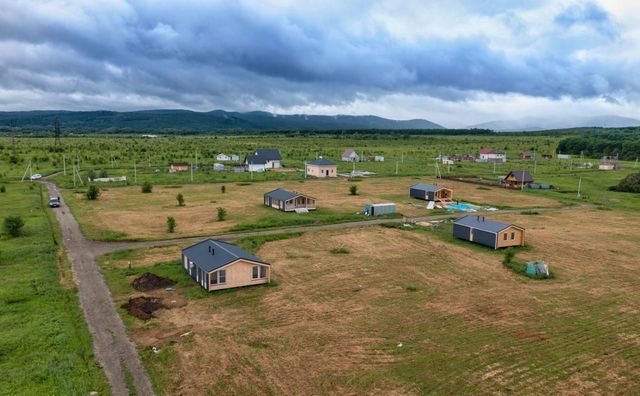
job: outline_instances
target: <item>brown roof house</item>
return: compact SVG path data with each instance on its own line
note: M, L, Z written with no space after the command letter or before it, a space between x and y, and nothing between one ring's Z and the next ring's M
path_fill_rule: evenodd
M211 291L268 283L271 278L271 271L270 264L232 244L218 240L207 239L182 250L182 267L204 290Z
M534 181L533 177L528 171L524 170L514 170L509 172L506 177L501 181L505 186L513 188L523 188Z
M177 162L175 163L171 163L169 168L169 172L172 173L180 172L184 172L189 170L190 164L188 163L181 162Z
M305 212L316 209L316 199L300 193L290 191L280 188L277 189L264 194L264 205L271 207L287 212L293 211L300 212Z
M519 158L523 160L533 160L534 158L534 153L530 151L523 151L519 153Z

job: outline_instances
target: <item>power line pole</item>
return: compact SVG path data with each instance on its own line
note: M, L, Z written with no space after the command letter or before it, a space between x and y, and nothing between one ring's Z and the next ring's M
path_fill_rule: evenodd
M396 167L395 172L396 176L398 173L398 169L399 171L398 166L399 164L397 160L396 162Z
M64 154L63 155L63 175L66 176L66 158Z
M581 188L581 176L579 179L578 190L577 194L577 198L580 198L581 196L580 192Z
M137 183L137 170L135 158L133 163L134 167L134 183Z
M54 148L55 151L61 150L62 146L60 138L61 133L60 130L60 125L58 117L57 116L54 120L53 127Z

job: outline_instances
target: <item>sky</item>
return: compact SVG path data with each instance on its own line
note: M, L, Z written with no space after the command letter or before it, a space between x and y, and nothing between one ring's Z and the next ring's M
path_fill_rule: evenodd
M28 1L0 0L0 111L44 109L133 111L147 109L178 108L194 110L268 111L285 114L371 114L394 119L424 118L449 127L461 127L494 120L530 117L573 117L612 114L640 118L640 2L635 0L517 0L398 0L394 1L328 0L308 2L292 0L233 1L201 0L173 2L109 0Z

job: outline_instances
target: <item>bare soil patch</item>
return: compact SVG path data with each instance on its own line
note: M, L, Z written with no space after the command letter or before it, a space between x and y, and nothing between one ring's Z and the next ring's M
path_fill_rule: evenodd
M148 291L156 289L165 288L175 285L177 282L171 279L159 276L149 272L145 272L145 273L133 280L132 285L133 288L140 291Z

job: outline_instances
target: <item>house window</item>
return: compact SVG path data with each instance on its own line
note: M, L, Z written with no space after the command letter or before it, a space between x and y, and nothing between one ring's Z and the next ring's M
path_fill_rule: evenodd
M508 235L506 232L503 236L503 239L506 241L508 239Z
M252 269L252 279L258 279L259 277L259 266L253 266Z
M218 284L222 284L226 283L226 270L222 270L218 271Z
M511 240L514 240L515 238L515 232L512 232L511 235Z
M267 277L267 268L264 266L260 266L259 269L260 274L260 278L263 279Z

